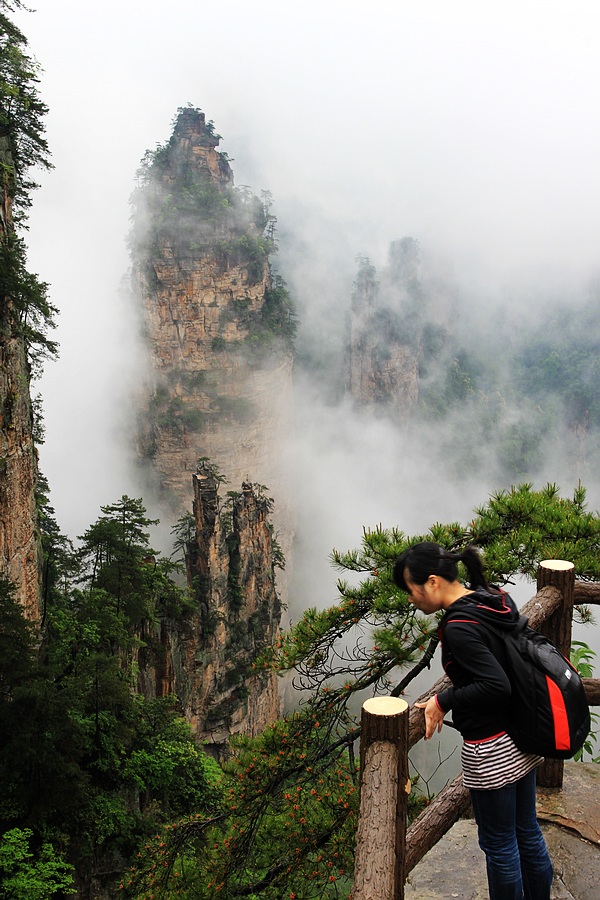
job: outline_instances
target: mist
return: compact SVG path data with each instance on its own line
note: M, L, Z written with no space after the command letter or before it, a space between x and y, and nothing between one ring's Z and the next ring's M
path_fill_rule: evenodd
M545 311L553 298L573 305L574 316L599 270L597 236L600 231L599 128L594 114L600 105L600 66L595 37L599 14L594 2L507 2L496 8L475 2L405 4L230 2L226 7L176 0L167 7L152 0L90 6L71 0L45 0L34 13L15 16L43 70L39 93L49 107L47 134L55 169L39 176L28 237L30 267L50 284L50 298L61 312L55 336L62 350L33 390L43 395L47 434L39 456L60 526L73 538L96 519L101 504L142 493L127 440L131 391L141 364L138 321L120 286L128 270L129 201L142 155L169 137L176 109L189 103L202 109L223 137L220 148L231 156L236 184L272 191L280 251L273 265L288 283L299 313L296 433L286 455L299 520L290 614L336 601L336 575L329 563L329 552L359 546L363 527L395 526L412 535L438 521L463 520L500 485L491 454L472 472L455 473L443 448L455 446L474 424L458 415L440 429L411 427L358 412L340 401L330 377L342 355L344 326L359 254L384 270L390 242L407 235L419 241L433 268L460 298L460 329L481 344L516 330L543 327ZM569 495L581 474L558 436L535 478L540 485L551 479ZM583 479L592 508L600 501L600 486L590 466Z

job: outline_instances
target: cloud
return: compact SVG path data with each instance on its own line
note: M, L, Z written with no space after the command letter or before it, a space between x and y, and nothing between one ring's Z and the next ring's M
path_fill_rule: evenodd
M564 289L581 284L598 267L597 236L600 230L599 129L594 112L600 104L600 63L595 42L596 3L509 1L494 9L471 0L398 3L231 2L226 7L180 0L170 3L109 0L95 7L72 0L48 0L33 14L19 13L18 20L44 70L40 93L49 106L48 137L55 166L34 199L29 239L31 265L51 286L51 299L62 310L58 332L62 360L48 366L41 387L45 403L48 438L40 459L51 484L59 521L70 534L79 533L97 514L99 504L140 490L123 453L123 400L138 363L137 325L118 290L128 264L125 240L129 225L128 201L143 152L167 140L176 108L190 102L203 109L224 137L221 146L233 159L236 183L273 191L281 249L276 265L293 290L301 314L300 353L339 360L357 253L370 256L378 268L385 266L389 241L410 234L449 268L480 319L510 303L518 323L530 286L534 305L545 295L541 285ZM390 524L415 531L438 519L457 519L495 487L482 479L467 490L442 478L426 445L434 434L409 435L383 421L359 422L346 407L332 408L309 382L297 386L300 428L294 450L296 470L310 489L299 498L306 561L318 558L306 594L333 595L335 576L322 588L330 547L358 544L362 525Z

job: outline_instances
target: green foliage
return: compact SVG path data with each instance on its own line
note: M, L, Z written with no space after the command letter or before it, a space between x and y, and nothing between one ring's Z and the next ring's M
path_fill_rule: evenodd
M158 387L147 415L147 422L151 429L163 429L175 435L183 435L189 432L201 432L205 427L207 422L215 418L242 422L250 419L254 412L254 405L246 397L220 395L215 388L204 385L204 392L207 398L206 405L210 404L210 409L198 409L195 400L190 400L178 395L172 396L165 385ZM223 352L237 344L228 344L222 337L213 338L211 345L212 352Z
M192 513L184 513L177 521L171 529L171 533L174 537L173 544L173 551L172 556L185 562L188 560L191 546L195 539L195 519Z
M23 221L23 213L31 204L30 192L38 185L27 177L29 170L34 167L50 168L48 147L44 135L44 120L48 107L40 100L37 88L39 81L39 66L28 54L26 37L7 16L6 12L25 8L19 0L1 0L0 5L0 163L2 175L2 186L13 200L16 221Z
M406 538L400 531L377 528L373 531L364 530L361 549L345 553L333 551L332 560L335 567L345 571L366 574L368 578L357 585L338 580L339 603L323 611L309 609L295 626L281 638L276 657L278 666L283 669L294 667L299 674L304 688L318 689L322 686L331 701L346 703L352 693L370 687L380 690L389 689L387 676L395 667L416 660L434 631L434 626L411 606L405 596L399 594L391 578L392 564L408 543ZM376 630L376 644L371 644L370 635L373 626ZM336 651L336 644L348 644L343 652ZM342 680L341 686L331 687L329 682ZM370 630L365 641L365 625Z
M0 618L2 625L0 632L0 696L9 697L17 684L30 676L32 668L32 657L35 639L35 631L33 625L23 617L21 609L14 599L15 586L4 575L0 574Z
M272 277L271 285L265 291L262 304L255 309L250 298L236 298L231 301L223 316L226 321L235 321L247 334L242 343L243 350L253 361L260 361L280 347L289 350L293 349L297 326L295 307L284 280L278 274ZM230 345L232 349L236 346Z
M597 655L585 642L579 641L572 641L570 657L572 663L579 673L582 678L592 678L594 673L593 661ZM578 761L583 761L586 753L591 761L596 763L600 762L600 755L594 756L594 745L597 741L597 735L594 730L593 726L597 724L600 718L596 712L590 710L590 715L592 727L589 734L583 746L575 755L574 759Z
M26 250L24 241L11 230L0 233L0 337L10 326L11 333L23 339L29 360L34 368L34 374L39 375L42 359L57 354L57 344L48 338L48 331L54 327L57 310L48 300L48 286L27 270L26 263Z
M76 818L85 779L73 760L82 747L77 727L69 716L64 692L56 689L52 676L40 662L37 653L37 636L30 622L24 619L22 609L14 598L13 587L4 579L0 579L0 612L3 624L0 634L0 728L3 738L0 747L0 782L3 786L0 802L0 829L6 829L25 822L49 822L61 810L61 814Z
M124 495L119 502L100 508L103 514L81 537L80 557L83 567L82 580L92 588L103 590L116 602L116 614L123 608L129 621L135 623L152 616L152 610L147 601L152 594L148 587L154 582L155 566L154 550L149 547L149 534L145 529L159 521L147 518L141 499L134 500Z
M43 843L38 852L34 853L29 847L34 832L27 828L23 830L15 828L4 833L0 838L0 896L6 900L49 900L54 897L78 893L73 886L72 867L57 855L51 843Z
M50 168L48 148L44 135L44 118L48 109L39 98L37 90L39 66L27 53L27 39L5 13L24 8L20 1L0 0L0 205L2 209L0 228L0 338L7 336L22 338L33 373L39 376L42 358L57 354L57 345L48 338L48 332L53 326L57 309L49 302L47 285L27 269L25 242L14 229L25 224L26 213L31 204L31 191L38 186L28 175L32 167Z
M492 578L507 580L514 574L522 574L534 579L541 558L567 559L574 563L579 578L600 579L600 519L596 514L588 511L585 504L586 490L580 485L576 488L571 499L561 497L556 484L549 484L540 490L534 490L531 484L524 484L492 495L488 503L477 510L477 515L466 531L460 543L471 542L483 548L486 567Z
M175 823L146 847L148 855L133 872L125 888L126 897L149 898L153 891L164 897L187 896L200 898L248 896L276 900L287 896L308 899L347 896L351 888L355 834L358 811L358 762L354 755L354 725L349 717L345 720L346 733L340 738L326 709L322 719L310 705L271 725L256 737L238 736L231 743L232 755L225 765L225 794L221 812L211 817L197 817ZM419 809L413 793L411 815Z
M582 678L592 678L594 669L592 662L596 654L585 642L577 641L572 641L570 658L573 665L577 670L579 674Z
M166 385L158 385L147 415L147 420L150 427L164 429L175 435L182 435L190 431L201 432L210 414L199 409L194 403L187 400L178 394L172 395ZM198 379L198 385L202 379Z
M567 423L573 427L578 425L597 429L600 425L600 336L598 332L598 296L592 295L575 316L570 306L559 307L548 312L543 338L534 342L528 341L519 346L516 356L519 384L530 396L546 405L550 396L558 399Z
M86 531L76 553L58 531L45 491L39 497L45 554L45 615L41 642L14 599L11 584L0 579L0 614L4 623L0 636L0 727L5 738L0 746L0 828L4 831L29 825L37 841L68 842L70 856L76 861L80 877L87 878L101 862L120 860L135 854L138 845L171 817L220 804L219 769L196 745L174 697L150 701L136 694L138 668L149 656L163 653L155 623L168 618L186 616L192 601L171 580L174 564L156 557L150 547L148 529L152 523L140 501L125 497L102 508L100 519Z
M230 420L240 422L246 422L251 420L255 409L254 405L249 399L242 397L217 396L213 402L218 410L219 420L226 421Z
M479 397L479 390L478 385L481 369L477 362L464 351L459 351L456 356L446 362L444 369L443 377L428 383L421 393L420 400L421 405L428 415L438 418L445 418L456 407L470 402ZM441 337L429 330L428 335L427 356L438 356ZM426 357L424 349L424 359L420 372L422 376L426 375Z
M275 275L271 287L265 292L263 305L261 309L262 323L265 329L275 337L282 339L292 349L297 328L295 307L285 283L279 275Z
M372 296L377 290L379 286L376 267L371 262L369 257L360 254L356 256L357 272L353 285L353 295L357 298L360 296Z
M266 275L268 271L268 258L275 248L270 238L247 233L215 245L216 257L224 271L233 267L242 267L246 269L248 282L250 286L258 284Z
M191 734L189 724L180 714L173 698L146 700L139 697L135 698L138 735L136 748L132 751L124 765L122 778L132 782L143 797L146 805L154 798L161 798L162 814L164 818L184 814L192 810L209 810L217 807L221 800L222 771L215 761L198 747Z
M275 248L270 238L262 236L268 221L261 201L246 189L235 189L229 182L230 171L226 155L218 152L219 173L226 177L221 181L215 180L210 172L197 164L196 160L185 153L179 142L179 125L187 118L201 112L193 109L178 109L172 136L166 144L146 153L138 173L138 186L132 197L132 214L133 226L130 237L131 248L139 263L149 261L166 244L176 248L181 256L216 252L225 268L233 264L247 267L249 283L254 284L262 278L266 268L268 254ZM215 148L221 137L214 132L214 123L208 121L199 142L208 148Z
M142 898L162 889L168 876L173 889L196 889L198 898L245 896L255 895L273 899L293 893L299 897L328 896L327 888L345 880L352 867L352 849L358 802L357 765L347 748L336 747L327 728L309 714L298 713L269 727L257 738L238 737L232 744L233 754L225 767L227 781L223 812L219 816L179 822L160 836L150 853L158 865L138 868L128 886L127 896ZM197 863L190 871L186 864L193 847Z
M218 353L223 352L227 347L227 343L223 337L219 336L213 338L211 342L211 351Z
M207 379L207 373L202 370L191 370L174 368L167 373L167 380L170 387L181 386L183 393L191 393L205 386ZM170 396L169 391L166 386L158 386L156 390L156 399L164 401Z

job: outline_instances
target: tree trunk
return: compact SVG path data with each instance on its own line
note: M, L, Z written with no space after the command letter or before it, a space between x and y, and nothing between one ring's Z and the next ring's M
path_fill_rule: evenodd
M545 560L540 562L537 575L537 583L538 591L547 586L553 586L561 592L563 602L537 629L551 640L562 654L568 659L570 655L574 596L575 570L573 563L561 560ZM563 782L564 764L563 760L546 759L538 770L538 783L545 787L562 787Z
M363 704L361 726L361 790L359 819L356 838L356 853L353 894L354 900L403 900L405 875L404 863L406 828L407 797L410 786L408 775L408 704L400 698L374 697Z

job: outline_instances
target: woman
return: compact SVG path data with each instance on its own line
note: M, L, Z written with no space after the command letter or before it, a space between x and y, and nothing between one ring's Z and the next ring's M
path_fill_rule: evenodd
M464 783L470 790L481 850L485 851L490 900L549 900L552 877L552 866L536 816L535 769L542 758L519 751L505 730L510 714L510 683L502 665L503 655L502 639L486 623L513 629L520 615L509 595L487 584L478 552L472 546L459 553L453 553L433 542L423 542L410 547L402 553L395 565L393 575L396 585L409 594L411 603L426 614L444 611L440 624L443 666L453 685L418 706L425 709L426 739L441 730L445 713L451 712L454 723L463 737L462 760ZM458 561L463 563L469 575L469 589L458 580Z

